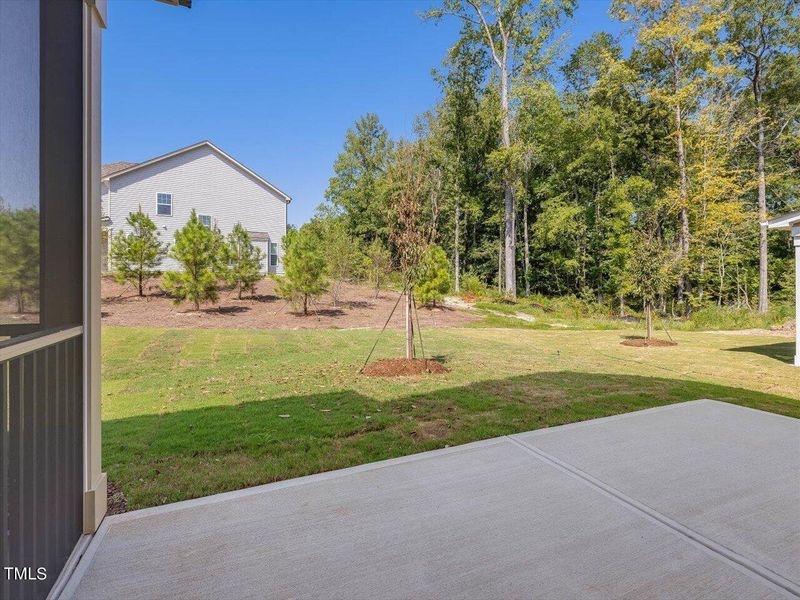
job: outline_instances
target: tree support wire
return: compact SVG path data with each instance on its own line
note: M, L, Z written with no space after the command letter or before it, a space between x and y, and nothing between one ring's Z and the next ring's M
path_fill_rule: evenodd
M415 297L412 292L412 300L415 316L416 314L417 327L422 357L423 361L427 360L426 359L425 355L420 323Z
M394 306L376 339L364 363L358 372L359 374L363 372L364 369L368 363L380 339L392 317L400 301L406 293L408 289L408 284L400 294Z

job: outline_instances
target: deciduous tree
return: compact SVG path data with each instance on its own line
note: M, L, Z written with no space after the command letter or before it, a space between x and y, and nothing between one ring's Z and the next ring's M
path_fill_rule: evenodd
M507 149L512 147L512 120L511 99L515 77L524 72L528 75L540 71L549 59L552 48L549 44L563 17L572 14L575 2L571 0L549 0L538 2L531 2L524 0L444 0L439 8L428 12L426 16L435 20L447 15L458 17L464 24L463 35L473 40L479 40L488 50L496 68L502 128L501 137L502 147ZM512 173L506 173L503 178L504 216L505 294L512 298L516 297L516 226L515 221L516 207L514 195L515 181Z
M344 147L333 165L334 174L325 193L325 198L343 211L350 231L368 243L377 236L386 237L386 204L382 189L382 182L392 151L393 145L385 128L381 123L376 114L368 113L356 121L355 126L346 132Z
M767 196L767 156L773 146L779 144L789 121L797 118L797 106L792 107L789 115L781 114L780 103L765 101L765 95L780 79L791 74L784 61L791 60L797 66L797 46L800 39L798 13L800 6L796 0L733 0L726 14L726 29L734 63L741 71L748 85L746 90L756 131L754 138L750 140L755 156L755 166L754 171L757 188L759 235L759 272L758 311L765 314L769 307L768 242L767 219L768 215Z

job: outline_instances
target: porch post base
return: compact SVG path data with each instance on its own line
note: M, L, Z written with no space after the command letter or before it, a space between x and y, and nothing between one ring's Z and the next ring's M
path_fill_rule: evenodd
M94 534L105 516L107 508L107 475L103 472L98 477L90 489L84 492L84 520L83 518L84 525L83 530L84 534Z

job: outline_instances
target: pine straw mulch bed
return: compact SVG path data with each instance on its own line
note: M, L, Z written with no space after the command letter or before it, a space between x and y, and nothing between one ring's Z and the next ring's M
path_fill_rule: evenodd
M394 359L382 359L370 364L363 369L362 374L367 376L378 377L391 377L421 375L426 373L439 374L451 372L450 370L439 362L434 360L426 359L416 359L396 358Z
M107 481L107 515L121 514L127 511L127 499L120 486L111 481Z
M655 339L646 340L645 338L628 338L621 342L622 345L634 347L668 347L677 346L676 342L667 340Z

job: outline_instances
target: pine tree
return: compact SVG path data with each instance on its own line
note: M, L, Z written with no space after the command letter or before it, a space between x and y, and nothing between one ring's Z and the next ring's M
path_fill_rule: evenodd
M436 245L430 245L427 249L419 269L419 274L414 285L414 292L417 299L423 304L436 306L436 302L442 300L450 288L451 282L449 261L443 249Z
M157 227L150 217L142 212L140 208L137 212L129 214L126 221L131 230L128 234L121 230L114 239L111 246L110 255L112 266L115 272L115 277L119 283L130 282L137 286L139 296L144 296L144 283L160 274L158 268L167 252L167 244L162 243L157 233Z
M308 308L309 302L327 291L327 282L325 277L326 263L320 247L319 238L307 224L298 230L291 230L284 236L283 245L283 260L285 276L273 276L277 283L276 291L280 296L289 300L295 305L302 305L304 315L308 315Z
M195 310L199 310L201 302L208 301L215 302L218 298L218 276L220 261L219 251L221 246L220 240L221 236L201 223L194 208L186 225L175 233L175 242L168 254L181 264L183 270L178 272L167 272L162 280L166 291L174 297L176 304L188 299L194 304Z
M255 293L256 284L262 277L264 254L262 250L254 245L247 230L238 222L231 232L222 248L223 273L227 284L236 288L238 293L238 298L242 299L243 292Z

